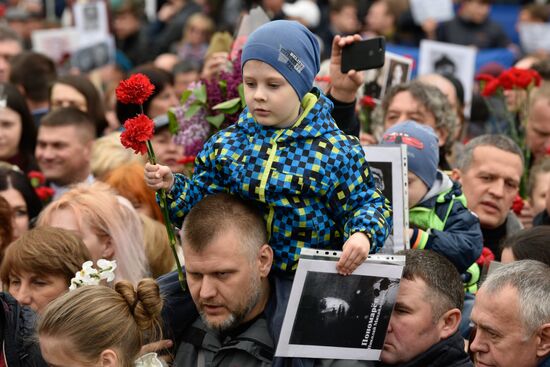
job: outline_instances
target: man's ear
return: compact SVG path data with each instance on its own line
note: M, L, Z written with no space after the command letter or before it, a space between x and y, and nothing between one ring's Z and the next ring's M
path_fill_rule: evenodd
M101 353L100 358L100 363L101 367L118 367L119 365L118 361L118 357L115 351L111 349L106 349Z
M258 257L258 262L260 274L263 277L267 277L271 269L273 261L273 252L272 247L267 244L263 244L259 250Z
M451 179L460 183L461 183L461 180L462 174L461 170L457 168L453 168L451 172Z
M549 356L550 356L550 323L545 323L547 324L543 324L537 336L539 341L537 347L537 357L539 357L543 358Z
M438 324L439 328L439 332L441 340L447 339L454 334L457 330L461 320L461 312L458 308L453 308L442 315L439 320Z

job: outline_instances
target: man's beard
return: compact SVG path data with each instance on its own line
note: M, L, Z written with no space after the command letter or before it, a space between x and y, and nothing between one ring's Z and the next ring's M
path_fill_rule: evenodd
M259 276L252 276L248 291L244 293L250 295L243 304L239 304L237 310L229 310L230 314L225 320L217 324L210 323L207 316L203 311L199 311L202 321L210 328L217 331L219 333L223 333L231 330L239 326L257 304L262 293L261 282Z

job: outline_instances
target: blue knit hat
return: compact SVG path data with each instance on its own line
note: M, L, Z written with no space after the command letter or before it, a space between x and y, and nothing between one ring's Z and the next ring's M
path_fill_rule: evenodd
M257 60L267 63L281 74L295 90L300 100L312 89L314 79L320 68L320 53L317 38L304 26L296 21L278 20L264 24L253 32L248 38L242 52L241 69L248 60Z
M384 134L381 143L382 145L401 144L406 144L407 148L408 164L409 170L421 179L429 189L432 186L436 178L439 160L439 153L438 138L431 127L409 120L395 125L388 129Z

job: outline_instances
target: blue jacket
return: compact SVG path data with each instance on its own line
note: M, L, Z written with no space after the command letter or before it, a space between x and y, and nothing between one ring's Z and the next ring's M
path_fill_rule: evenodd
M207 143L196 159L194 175L191 180L182 175L176 175L174 184L168 196L172 222L179 224L190 209L206 195L223 191L254 201L259 205L267 225L269 241L275 252L275 267L291 273L296 269L301 247L340 250L345 239L355 232L364 232L371 241L371 252L376 252L383 244L391 228L391 208L389 203L375 187L362 149L357 138L343 134L330 115L333 104L322 94L307 93L302 102L303 114L292 127L281 129L265 127L256 122L246 108L236 124L215 134Z
M422 249L430 249L448 258L462 275L481 255L483 244L482 234L478 218L466 208L466 201L459 183L451 181L445 174L439 170L436 181L423 200L409 211L410 227L415 227L415 232L411 241L411 247Z

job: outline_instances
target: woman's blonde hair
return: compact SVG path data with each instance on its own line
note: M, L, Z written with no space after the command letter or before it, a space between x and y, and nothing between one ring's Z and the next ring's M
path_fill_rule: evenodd
M0 267L0 278L4 284L9 285L9 279L10 275L21 274L21 272L26 272L41 275L59 275L65 277L68 289L70 281L81 268L83 263L91 259L91 255L82 240L72 232L64 229L44 226L26 232L8 247Z
M76 185L57 200L51 203L43 210L38 219L38 226L49 225L55 212L59 210L68 209L74 213L78 226L82 229L82 223L88 224L98 238L105 240L110 239L114 252L113 258L117 261L118 266L115 272L116 280L124 279L136 284L142 279L150 275L145 254L142 224L137 213L126 199L117 196L106 183L97 182L91 185L83 184Z
M107 349L115 350L121 366L126 367L131 367L143 345L161 339L161 314L163 303L157 283L152 279L142 279L135 290L132 284L126 281L116 282L114 289L104 286L83 286L60 297L48 305L38 323L37 330L38 337L58 338L62 340L73 350L69 352L84 363L96 363L102 352Z
M120 141L120 132L114 132L95 140L92 147L91 160L91 173L98 179L103 180L109 172L122 165L133 162L144 164L144 159L140 156L133 153L134 152L123 147Z
M145 251L150 267L153 278L156 278L171 271L176 263L170 247L169 240L165 227L162 223L152 219L145 215L140 214L140 217L143 223L143 228L145 244Z

